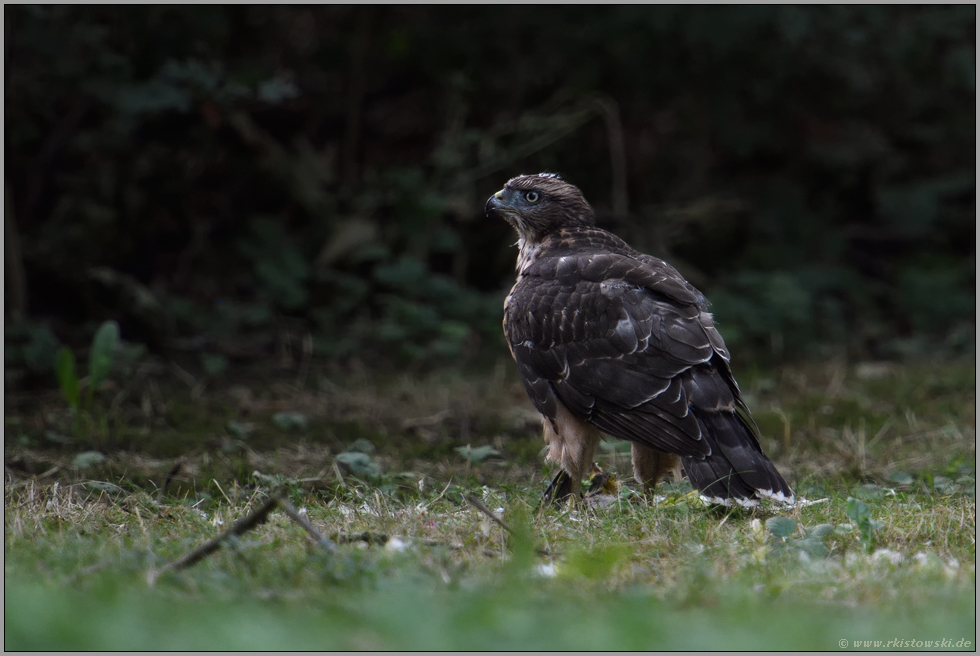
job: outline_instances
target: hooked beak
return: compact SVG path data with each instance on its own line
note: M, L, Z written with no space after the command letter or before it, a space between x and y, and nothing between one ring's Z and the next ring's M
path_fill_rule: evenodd
M492 212L504 210L504 206L501 200L504 194L503 190L500 190L488 199L485 208L485 214L489 217Z

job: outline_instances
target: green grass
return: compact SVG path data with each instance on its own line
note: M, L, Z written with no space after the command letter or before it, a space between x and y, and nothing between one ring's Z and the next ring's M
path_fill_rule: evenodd
M328 501L299 494L315 527L344 541L336 555L323 551L281 513L190 569L162 574L152 588L146 582L147 572L185 553L245 510L222 500L198 504L155 504L149 496L127 495L115 500L25 488L7 498L5 646L10 649L723 649L831 649L841 640L975 638L975 505L971 497L900 494L867 500L873 518L881 523L868 549L847 514L843 493L818 504L780 513L800 523L784 540L764 527L772 511L726 515L703 507L689 494L673 492L655 506L629 496L606 508L533 512L530 493L487 494L488 505L502 507L516 534L509 536L449 492L441 498L404 504L372 493L369 487L353 487ZM823 539L804 546L802 529L830 523L838 527ZM554 568L554 577L542 576L541 566ZM396 535L407 547L395 551Z
M103 597L21 587L7 587L6 649L42 649L195 650L199 649L326 650L423 650L500 650L835 649L843 638L853 644L858 640L969 640L975 646L974 605L967 595L941 599L927 609L911 607L884 614L876 611L787 601L760 600L737 590L710 607L677 607L641 591L585 596L570 585L517 585L447 591L415 583L390 581L367 593L349 594L341 602L326 594L301 601L214 600L184 599L103 592Z
M729 511L703 505L683 481L663 485L655 499L644 498L629 482L601 503L558 509L537 507L548 474L539 463L540 434L516 380L500 376L466 380L440 375L304 389L252 383L248 408L241 389L193 399L176 392L150 414L121 402L68 444L47 444L44 435L63 421L53 402L8 406L4 495L5 649L833 649L867 640L925 648L927 640L975 648L975 425L972 363L867 371L832 363L743 376L742 386L763 426L766 449L811 504ZM317 529L337 542L337 552L325 551L281 511L188 569L162 573L151 586L147 575L225 529L259 503L277 481ZM368 439L382 474L361 481L349 468L335 467L335 456ZM144 427L151 444L165 444L170 433L202 435L176 457L142 451L129 440ZM602 466L627 480L630 468L621 443L611 442L599 454ZM309 416L306 432L278 428L271 415L286 408ZM509 534L465 501L467 495L480 496L513 530ZM73 464L78 451L96 449L99 440L106 459L81 470ZM492 446L499 456L469 463L454 448ZM226 428L228 420L255 424L246 438L238 439Z

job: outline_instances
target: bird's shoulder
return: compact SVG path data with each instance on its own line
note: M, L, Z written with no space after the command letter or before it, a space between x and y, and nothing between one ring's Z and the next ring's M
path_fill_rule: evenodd
M688 365L706 361L715 352L727 360L729 354L707 311L705 298L671 266L658 258L641 254L610 233L595 228L557 233L559 239L543 244L533 261L522 273L505 303L504 330L515 356L524 349L571 351L583 350L583 360L601 355L619 359L625 356L659 359L665 354Z
M534 248L520 274L514 289L518 296L536 296L547 295L546 289L573 288L592 285L645 288L673 303L706 309L707 303L703 295L672 266L659 258L638 252L623 240L610 232L597 228L567 228L558 231Z

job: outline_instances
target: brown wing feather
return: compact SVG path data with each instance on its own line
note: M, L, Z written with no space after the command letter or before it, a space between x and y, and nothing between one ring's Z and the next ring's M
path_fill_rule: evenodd
M692 385L692 369L713 369L716 354L723 361L729 356L703 307L703 297L675 271L658 259L635 255L615 237L601 245L592 233L575 248L571 241L560 242L553 252L538 257L512 291L505 318L505 330L532 402L545 416L552 416L555 398L604 432L662 450L694 457L710 454L695 416L690 412L691 392L696 392L698 405L713 408L734 406L735 398L728 385ZM612 247L622 252L596 252L598 246Z

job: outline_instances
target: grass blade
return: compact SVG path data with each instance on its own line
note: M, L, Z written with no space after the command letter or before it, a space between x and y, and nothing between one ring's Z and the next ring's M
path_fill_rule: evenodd
M75 357L72 351L66 347L62 347L59 352L56 367L58 379L64 396L71 408L78 409L79 405L79 381L75 369Z

